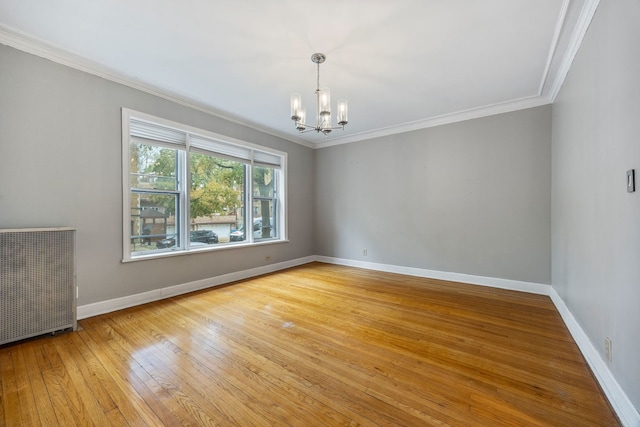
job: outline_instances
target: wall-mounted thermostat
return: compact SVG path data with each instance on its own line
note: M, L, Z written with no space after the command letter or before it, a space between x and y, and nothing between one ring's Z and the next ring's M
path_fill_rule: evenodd
M635 192L635 171L636 170L632 169L626 172L627 176L627 192Z

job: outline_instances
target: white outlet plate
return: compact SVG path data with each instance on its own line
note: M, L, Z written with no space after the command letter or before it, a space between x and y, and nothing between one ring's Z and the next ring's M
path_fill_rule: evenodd
M610 338L606 337L605 340L605 355L608 361L611 362L612 360L612 343Z

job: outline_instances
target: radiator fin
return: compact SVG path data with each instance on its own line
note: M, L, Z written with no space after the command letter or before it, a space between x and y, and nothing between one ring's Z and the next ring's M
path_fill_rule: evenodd
M75 266L75 231L71 229L29 229L29 231L13 230L0 230L0 344L70 328L76 329Z

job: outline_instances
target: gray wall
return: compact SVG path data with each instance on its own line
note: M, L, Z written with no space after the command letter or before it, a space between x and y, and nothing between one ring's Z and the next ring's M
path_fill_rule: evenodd
M111 299L264 265L267 254L274 263L314 254L312 221L313 217L313 150L209 115L113 82L69 68L5 46L0 46L0 228L71 226L77 228L77 268L80 305ZM288 152L289 156L289 235L291 242L243 249L235 249L122 264L121 106Z
M640 408L640 252L640 186L635 193L626 193L626 170L634 168L640 185L640 62L638 43L640 39L640 3L636 0L617 0L601 2L553 109L552 194L552 284L604 359L604 337L612 338L613 360L610 368L636 408Z
M316 229L317 251L319 255L419 268L549 284L550 280L550 224L551 106L536 108L317 150L316 161ZM362 256L365 247L369 255Z

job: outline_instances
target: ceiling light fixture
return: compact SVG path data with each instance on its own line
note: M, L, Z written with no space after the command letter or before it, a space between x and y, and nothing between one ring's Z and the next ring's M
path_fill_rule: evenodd
M300 94L296 93L291 95L291 118L295 123L296 129L303 133L315 130L318 133L322 132L326 136L334 129L343 129L348 122L347 115L347 101L343 99L339 100L337 106L337 127L332 127L331 122L331 115L330 92L329 88L320 88L320 64L326 60L326 55L319 53L314 53L311 57L312 62L317 64L317 87L315 92L317 104L317 108L316 125L310 125L305 123L306 117L306 111L302 106Z

